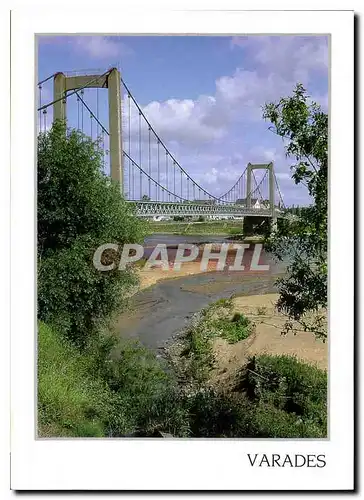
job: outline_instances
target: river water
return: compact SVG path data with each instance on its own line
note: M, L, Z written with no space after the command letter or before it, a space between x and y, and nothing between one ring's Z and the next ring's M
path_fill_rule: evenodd
M131 309L121 314L116 326L120 336L139 339L144 345L155 350L161 347L171 338L186 327L193 314L220 298L227 298L234 294L245 295L272 293L276 291L274 283L277 276L284 272L284 266L276 264L268 254L263 251L260 262L269 263L270 267L269 271L240 271L214 271L162 281L134 295L131 300ZM165 235L158 234L146 238L145 247L153 248L159 242L173 247L179 243L214 243L229 242L221 236ZM253 244L251 248L246 250L244 256L248 262L253 252Z

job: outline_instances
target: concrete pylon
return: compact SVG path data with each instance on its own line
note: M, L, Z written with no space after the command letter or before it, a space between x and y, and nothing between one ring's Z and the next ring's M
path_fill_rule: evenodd
M247 166L247 180L246 191L247 189L246 198L246 207L250 209L251 207L251 199L252 179L252 164L249 162Z
M247 167L246 204L247 208L251 208L251 202L252 180L252 170L263 169L269 171L269 204L271 209L272 215L272 231L276 230L277 226L277 219L275 207L275 191L274 170L273 161L268 164L251 164L249 161Z
M61 71L54 76L53 91L54 102L53 107L53 120L66 120L66 77Z
M108 89L109 111L109 137L110 161L111 179L120 183L121 187L123 186L123 173L122 162L123 158L122 151L121 113L122 100L121 99L120 78L120 74L118 70L114 68L108 76Z
M53 120L57 119L66 120L67 113L66 106L66 93L75 90L85 88L108 88L109 114L109 139L110 161L110 174L112 179L120 184L121 193L123 193L123 165L122 142L122 119L121 115L122 105L120 78L120 73L115 67L103 75L84 75L67 77L62 73L57 73L54 77L54 89Z

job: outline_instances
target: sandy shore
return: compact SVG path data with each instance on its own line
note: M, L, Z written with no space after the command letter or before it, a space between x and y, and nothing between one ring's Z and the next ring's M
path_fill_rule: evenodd
M266 294L233 298L234 312L245 313L255 324L255 331L249 338L235 344L229 344L224 340L219 338L214 341L214 348L217 364L214 376L220 379L229 379L236 369L240 368L249 357L258 354L283 355L295 356L300 360L313 364L322 369L328 370L328 343L318 339L310 332L299 331L295 336L292 332L286 335L281 334L286 318L277 312L274 305L278 298L278 294Z
M255 332L251 337L236 344L229 344L222 339L216 339L214 346L217 362L216 375L228 378L237 367L241 367L242 361L252 355L265 353L278 355L283 354L296 356L302 360L316 365L323 369L328 369L328 344L316 339L314 335L300 330L295 336L292 332L284 337L281 333L286 320L285 316L277 312L274 306L278 298L278 294L263 294L259 295L242 296L234 298L234 310L248 316L256 325ZM184 263L180 271L176 271L171 268L167 270L156 268L140 271L140 288L144 289L160 281L201 273L199 262ZM216 262L210 262L209 270L215 270Z
M160 281L169 279L173 279L185 276L198 274L202 272L200 268L200 262L187 262L182 265L179 271L173 269L172 264L168 270L164 270L161 268L155 267L151 269L146 270L142 269L139 271L140 281L140 289L142 290ZM208 266L208 271L212 271L216 269L216 263L212 262Z

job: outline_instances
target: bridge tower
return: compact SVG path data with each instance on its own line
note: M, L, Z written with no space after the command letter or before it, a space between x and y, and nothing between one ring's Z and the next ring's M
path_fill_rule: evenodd
M273 162L266 164L252 164L249 162L247 166L247 180L246 187L247 191L246 200L246 204L247 208L251 208L252 179L252 171L260 169L263 170L268 170L269 176L269 203L272 213L272 227L274 228L276 227L277 219L275 207L275 190L274 183L275 185L274 176L274 171Z
M67 92L74 90L85 88L108 88L109 115L110 167L112 179L120 183L121 192L123 192L123 165L121 115L122 103L120 84L120 73L115 67L104 75L93 75L71 76L67 77L64 73L58 73L54 76L53 91L54 100L53 109L53 119L66 120L66 102Z

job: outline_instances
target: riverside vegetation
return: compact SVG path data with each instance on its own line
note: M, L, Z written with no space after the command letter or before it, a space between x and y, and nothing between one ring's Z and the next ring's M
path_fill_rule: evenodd
M254 333L254 324L244 315L234 315L229 300L216 303L201 312L177 344L181 350L177 363L168 356L161 358L138 343L117 338L110 328L112 317L126 307L128 294L137 283L137 272L131 267L121 272L116 270L100 273L92 265L93 252L101 244L110 241L120 244L141 242L148 231L146 225L134 216L133 209L120 195L119 188L102 173L102 156L98 145L74 130L66 131L64 123L55 123L50 131L40 134L38 141L38 434L43 437L90 437L159 436L165 433L179 437L326 437L326 372L287 356L254 355L242 368L234 386L227 391L211 383L210 375L214 366L213 339L220 337L231 343L243 341ZM116 256L105 255L105 263Z

